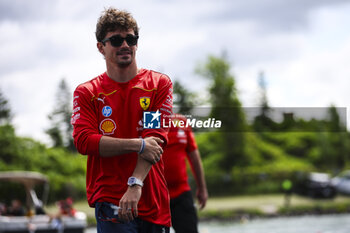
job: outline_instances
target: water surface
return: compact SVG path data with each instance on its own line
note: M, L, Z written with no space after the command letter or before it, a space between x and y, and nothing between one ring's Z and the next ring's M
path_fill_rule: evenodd
M245 221L244 223L216 222L200 222L199 227L200 233L350 233L350 214L339 214L337 215L322 215L318 216L314 215L293 217L283 217L264 219L257 219L249 221ZM91 228L87 229L86 233L96 233L96 229Z

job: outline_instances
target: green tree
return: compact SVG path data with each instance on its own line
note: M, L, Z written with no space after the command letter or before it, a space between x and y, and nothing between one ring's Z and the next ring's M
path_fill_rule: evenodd
M5 125L0 125L0 171L5 170L6 166L16 159L15 155L19 152L17 149L17 142L14 129L13 126L7 124Z
M220 150L224 153L219 163L220 168L229 173L233 167L245 164L246 162L244 154L244 147L245 143L244 132L246 128L245 116L238 98L234 76L230 74L230 65L224 54L222 57L209 56L206 63L197 69L197 72L211 81L209 90L210 94L211 110L210 116L222 122L221 133L220 135L222 143Z
M11 125L0 126L0 171L20 170L40 172L48 176L50 181L50 198L51 202L71 196L77 200L85 197L85 186L86 160L81 156L73 156L78 154L76 153L70 152L63 148L47 148L47 146L30 138L25 138L16 136L15 131ZM3 187L1 183L0 186L0 200L4 200L3 196L11 198L11 195L16 194Z
M267 94L267 85L264 72L260 72L258 78L258 84L260 89L259 91L260 97L261 115L268 115L270 108L268 103Z
M56 95L56 99L55 106L52 112L48 117L50 121L52 126L45 132L50 136L53 143L54 147L64 147L71 151L75 151L72 135L72 126L70 122L72 113L72 107L71 103L72 95L66 82L64 78L60 81Z
M319 120L319 130L316 134L316 145L312 149L310 153L310 157L312 158L314 163L318 165L318 167L325 169L340 170L344 168L347 164L349 156L349 146L348 144L349 136L344 125L342 123L338 112L336 106L330 106L327 111L327 116L325 120Z
M328 127L331 132L342 132L346 131L345 126L341 120L340 116L337 109L334 105L332 105L328 108L327 115Z
M191 114L191 111L195 105L195 94L194 94L190 92L177 80L176 79L173 86L174 98L174 109L175 109L174 113L180 113L185 115L187 114Z
M328 150L331 152L327 155L332 157L328 159L333 162L333 167L337 169L342 169L347 163L349 156L350 152L348 142L349 139L348 134L346 131L346 128L342 121L337 108L333 105L328 108L328 115L327 119L329 131L328 136L329 146L332 147Z
M8 101L4 96L0 88L0 125L5 124L9 124L11 120L11 110Z
M270 131L275 129L276 127L276 123L271 119L269 115L270 115L271 109L268 103L267 94L267 84L265 78L264 72L260 72L258 78L259 92L258 90L259 96L259 106L260 110L259 115L254 118L253 126L254 130L260 132L265 130Z

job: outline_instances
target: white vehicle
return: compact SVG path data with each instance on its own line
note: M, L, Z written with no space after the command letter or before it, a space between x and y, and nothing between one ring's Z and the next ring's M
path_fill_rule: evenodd
M75 217L63 216L58 219L52 217L41 211L39 211L36 215L32 209L41 210L43 206L43 202L47 198L48 192L48 178L42 174L35 172L12 171L10 172L0 172L0 182L16 182L22 184L26 193L26 205L28 209L28 214L25 216L12 216L0 215L0 233L83 233L86 227L86 214L82 212L76 212ZM44 185L43 197L40 201L34 189L36 185Z
M332 178L331 184L335 187L338 192L346 195L350 195L350 170L340 173L337 177Z

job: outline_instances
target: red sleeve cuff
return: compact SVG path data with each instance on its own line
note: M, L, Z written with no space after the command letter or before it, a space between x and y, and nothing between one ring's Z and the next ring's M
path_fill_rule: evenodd
M99 143L102 136L103 135L98 134L94 134L90 136L89 137L87 143L87 154L92 155L100 155L99 148Z
M151 131L147 130L149 131L144 131L143 135L142 133L142 138L154 136L155 137L161 138L164 142L161 146L163 149L166 147L168 141L167 132L165 130L162 132L158 130L156 131L151 130L153 131Z

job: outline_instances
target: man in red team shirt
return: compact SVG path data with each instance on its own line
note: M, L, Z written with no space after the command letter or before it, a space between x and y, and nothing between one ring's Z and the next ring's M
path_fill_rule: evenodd
M208 196L204 174L199 151L191 128L189 127L178 127L182 124L177 123L175 128L172 124L168 134L168 145L164 151L163 156L165 171L165 177L167 181L171 200L170 200L172 224L176 232L177 233L198 233L197 220L197 216L192 196L190 187L188 183L188 178L186 168L186 158L188 159L197 185L197 190L196 195L201 209L205 207ZM172 121L177 122L182 121L186 126L186 118L177 114L172 119Z
M129 12L109 8L103 12L98 21L96 28L97 48L104 57L106 62L107 71L95 78L78 86L74 93L72 123L74 127L73 135L75 144L79 152L88 156L86 185L88 202L91 207L95 207L95 212L97 223L97 229L98 233L127 232L158 233L168 232L171 223L168 191L163 173L164 169L161 155L167 142L167 132L164 128L153 129L143 128L143 114L150 111L155 112L154 118L171 116L172 110L172 83L166 75L137 67L135 56L139 34L139 30L136 22Z

